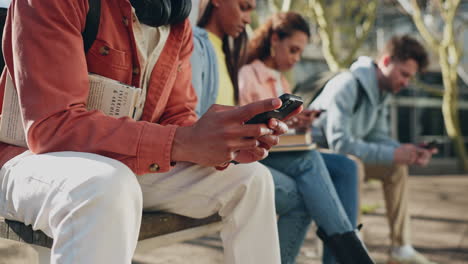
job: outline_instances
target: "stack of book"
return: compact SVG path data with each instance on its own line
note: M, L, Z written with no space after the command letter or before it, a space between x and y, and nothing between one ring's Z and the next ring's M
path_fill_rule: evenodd
M312 135L310 131L302 132L297 132L291 129L289 132L281 136L280 135L280 140L278 145L274 146L270 151L273 152L296 151L304 151L314 149L316 148L316 144L312 143Z

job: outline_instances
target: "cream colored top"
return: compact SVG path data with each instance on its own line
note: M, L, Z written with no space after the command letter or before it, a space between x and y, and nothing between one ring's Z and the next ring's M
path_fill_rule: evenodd
M170 26L153 27L139 22L134 12L133 13L134 33L137 46L138 54L141 65L141 73L140 88L142 88L142 94L136 108L135 119L139 120L141 117L146 98L146 95L152 71L158 60L161 54L170 33Z

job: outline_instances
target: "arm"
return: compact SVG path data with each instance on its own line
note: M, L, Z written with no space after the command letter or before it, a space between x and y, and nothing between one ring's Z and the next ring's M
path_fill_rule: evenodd
M178 63L176 71L176 75L171 94L168 100L165 111L160 120L160 124L164 125L173 124L183 126L191 125L196 121L197 117L195 113L195 108L197 104L197 96L192 86L192 69L190 59L193 49L193 45L192 30L188 20L186 20L185 30Z
M356 102L357 90L357 85L350 75L345 81L342 77L329 81L330 89L325 89L320 96L322 98L329 98L329 105L327 108L327 121L325 127L325 134L330 148L340 153L349 153L357 156L367 163L380 163L391 164L393 161L393 155L395 147L373 142L368 142L355 137L351 131L351 125L353 113L353 105L351 102Z
M155 163L160 166L160 173L170 169L170 155L164 155L171 151L172 139L175 132L175 126L163 126L146 122L136 122L128 118L115 119L107 116L98 111L87 111L85 105L89 89L88 84L87 65L83 48L81 33L85 25L85 19L88 9L88 0L52 0L46 1L32 0L19 0L13 2L7 24L4 45L5 56L8 69L12 76L19 93L20 104L22 108L29 149L35 153L41 153L59 151L76 151L100 154L123 162L138 174L149 173L151 164ZM132 65L122 65L130 74ZM107 58L103 58L103 63L108 63Z

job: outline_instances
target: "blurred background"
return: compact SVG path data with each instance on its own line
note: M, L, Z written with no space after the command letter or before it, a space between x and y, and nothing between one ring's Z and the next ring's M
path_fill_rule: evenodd
M423 42L431 55L431 63L429 69L415 79L409 87L394 98L391 104L391 112L392 136L402 142L417 143L435 140L440 143L438 153L428 168L412 168L412 174L422 174L455 173L468 172L468 82L468 0L257 0L257 9L253 16L253 21L250 32L263 22L268 16L275 12L292 10L300 13L309 19L312 30L312 41L304 52L302 61L287 75L292 84L300 83L325 71L336 71L346 68L360 55L375 56L389 38L396 34L410 34ZM195 21L197 15L194 11L191 21ZM198 0L194 0L194 7L198 6Z

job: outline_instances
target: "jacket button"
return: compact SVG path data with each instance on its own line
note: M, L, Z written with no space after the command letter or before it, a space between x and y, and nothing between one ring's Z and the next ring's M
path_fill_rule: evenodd
M134 67L132 72L133 72L134 75L138 75L140 72L140 71L139 67Z
M126 27L127 26L129 25L129 21L127 17L123 17L123 23Z
M99 50L99 52L100 54L105 56L109 54L110 48L107 46L102 46Z
M158 164L154 163L155 164L151 164L149 168L150 173L151 172L155 172L159 171L160 168Z

